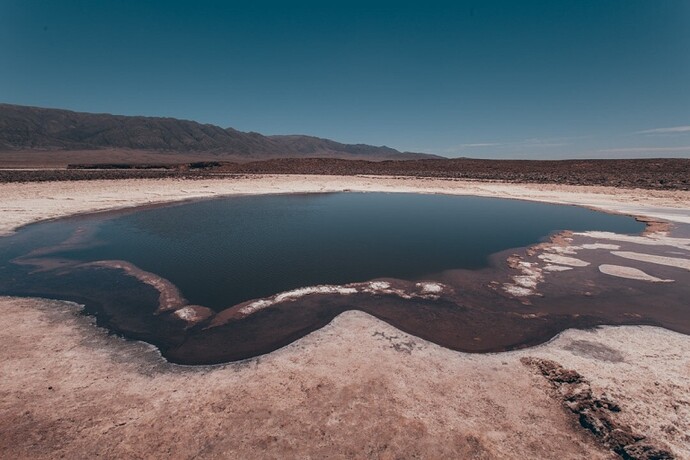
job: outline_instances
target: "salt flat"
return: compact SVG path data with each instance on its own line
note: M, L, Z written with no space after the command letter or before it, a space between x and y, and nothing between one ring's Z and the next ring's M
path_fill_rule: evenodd
M454 352L409 335L356 310L339 316L330 325L270 354L242 362L208 367L186 367L167 364L150 345L114 338L92 325L92 320L76 314L77 306L63 302L3 297L0 321L0 375L0 456L11 458L162 456L189 458L200 455L262 458L305 457L550 458L616 458L612 451L581 426L548 380L520 360L527 357L550 359L583 375L596 398L608 397L622 408L610 417L646 438L644 442L673 451L678 458L690 458L690 337L649 326L602 327L591 331L568 330L547 344L514 352L478 355ZM77 213L232 194L321 192L345 190L466 194L579 205L690 224L690 192L634 190L608 188L379 177L295 176L250 176L229 180L141 180L0 184L0 232L8 234L21 225Z

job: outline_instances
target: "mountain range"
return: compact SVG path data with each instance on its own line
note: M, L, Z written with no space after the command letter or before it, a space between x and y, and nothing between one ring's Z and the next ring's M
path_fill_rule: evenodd
M327 139L303 135L279 135L267 136L254 132L244 132L229 128L172 118L116 115L76 112L67 110L0 104L0 152L35 151L93 151L94 161L107 161L107 158L95 158L99 151L129 151L133 157L143 152L184 154L188 157L199 153L205 158L211 157L252 160L274 158L310 158L314 157L375 160L442 158L434 155L399 151L389 147L360 144L346 144Z

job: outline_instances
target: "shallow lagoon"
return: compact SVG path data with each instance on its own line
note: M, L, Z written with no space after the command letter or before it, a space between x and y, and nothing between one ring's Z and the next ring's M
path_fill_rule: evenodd
M88 236L63 250L53 252L50 257L82 260L125 260L173 282L190 302L219 310L241 302L300 287L321 284L342 284L386 277L415 280L449 269L474 269L487 267L489 255L506 249L531 245L560 230L603 230L621 233L637 233L645 226L629 217L596 212L584 208L499 199L437 195L369 193L337 193L232 197L145 209L121 215L98 214L30 226L23 245L38 247L55 244L55 235L67 236L78 229ZM9 238L0 241L2 264L7 268L7 248L12 244Z
M505 260L512 253L526 254L526 248L561 230L601 230L619 233L640 233L645 225L630 217L599 212L582 208L503 199L438 195L367 193L241 196L71 217L27 226L14 235L0 239L0 294L47 297L77 301L103 326L124 336L153 343L171 361L189 364L219 363L247 358L275 350L327 324L341 312L359 308L403 330L452 349L473 352L501 351L542 343L566 328L613 324L656 324L683 332L687 330L685 275L673 274L677 283L644 283L601 275L596 264L617 262L605 251L590 253L591 266L551 276L536 296L521 300L505 294L500 286L514 275ZM256 303L259 299L306 286L350 284L346 295L333 289ZM428 281L444 287L436 294L423 291ZM166 309L163 292L178 292ZM387 289L372 289L373 285L391 287Z

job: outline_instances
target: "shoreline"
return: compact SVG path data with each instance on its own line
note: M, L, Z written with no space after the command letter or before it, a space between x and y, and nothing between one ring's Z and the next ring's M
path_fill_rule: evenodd
M690 409L681 403L690 396L687 380L690 351L689 337L653 326L605 326L590 330L565 330L546 343L527 349L477 355L451 351L405 333L360 311L347 311L322 328L270 354L240 362L203 366L169 364L152 345L115 337L78 312L76 304L42 299L0 297L3 326L15 325L14 331L4 327L0 334L7 347L1 352L0 369L9 378L0 389L12 397L0 405L0 453L14 457L50 458L83 454L145 456L155 455L163 444L184 459L203 454L246 456L350 456L372 449L392 455L447 455L486 458L514 458L515 454L547 459L557 453L568 458L617 459L606 444L581 427L547 379L530 369L525 360L553 361L584 376L590 390L596 397L615 402L621 409L608 415L656 449L669 449L679 458L686 458ZM19 330L20 341L7 342ZM290 440L306 441L294 446Z
M648 218L637 218L646 226L643 232L625 237L632 242L611 244L586 232L576 235L569 231L556 233L546 242L535 241L531 246L505 250L490 256L492 263L483 270L467 270L451 267L427 279L406 280L383 276L365 282L336 285L317 284L297 286L283 292L267 292L262 298L245 298L238 303L229 302L220 309L185 299L172 280L145 271L124 260L101 260L87 263L51 258L53 252L81 242L83 229L56 246L42 247L14 260L42 271L58 268L63 275L68 271L95 267L112 270L112 284L122 273L158 291L158 304L153 308L142 305L130 311L126 303L112 303L107 295L85 289L63 297L62 291L34 289L30 286L5 292L74 300L88 304L88 313L105 318L101 324L130 338L146 340L159 346L165 357L173 362L200 365L240 360L269 353L324 325L342 312L355 308L377 317L406 332L456 351L482 353L524 348L542 343L563 330L572 327L586 328L598 325L652 324L690 335L690 322L678 313L678 302L665 302L662 311L649 311L644 307L666 294L676 297L685 295L680 287L690 279L682 275L658 277L643 271L641 262L621 261L611 255L622 249L631 253L648 240L656 242L665 226ZM651 291L638 282L628 283L630 290L643 289L636 295L622 294L618 301L608 300L626 281L621 279L674 283L664 291ZM102 212L105 219L143 208L133 207ZM677 242L671 237L665 237L664 243L682 251L690 245ZM269 193L307 193L290 189L292 183L283 181L281 189ZM573 308L572 297L588 300L581 308ZM421 281L434 283L435 292L424 292ZM644 255L658 257L659 250L647 248ZM482 325L488 321L494 325L490 334ZM594 263L600 271L582 271ZM191 201L187 199L169 204L174 207ZM369 184L365 192L349 189L351 193L373 192ZM461 333L449 324L464 325ZM305 185L312 188L319 183L318 179ZM387 192L410 192L394 188ZM38 283L53 283L49 277ZM543 299L545 289L551 292Z
M12 399L0 406L0 432L6 441L0 453L44 457L89 451L150 454L163 438L190 456L198 453L284 455L323 455L326 447L345 456L373 443L388 453L435 452L440 455L479 455L506 458L515 453L543 457L561 450L574 458L610 458L610 450L576 424L544 379L519 362L519 357L540 356L577 370L592 382L594 393L611 396L624 410L616 416L653 441L667 444L679 457L689 455L687 406L673 409L677 402L690 400L690 387L681 379L690 376L690 337L650 326L606 326L590 331L568 329L544 344L511 352L477 355L451 351L409 335L359 311L344 312L324 327L274 352L237 363L186 369L184 377L145 371L125 357L139 346L136 342L122 342L123 352L110 348L117 338L104 336L91 319L45 309L58 301L2 297L4 314L0 320L9 349L3 350L0 365L14 379L0 387ZM20 226L69 215L240 194L270 193L288 188L290 193L353 191L410 192L486 196L585 206L599 210L690 224L690 193L569 186L357 176L262 176L225 181L129 180L70 183L0 184L0 209L4 214L0 234L10 234ZM223 403L224 409L214 411L225 393L237 392L267 398L250 418L261 429L247 431L241 417L248 417L241 399ZM187 414L216 414L221 424L213 429L194 416L186 418L173 405L167 413L161 405L174 402L187 408ZM82 388L81 380L91 381L86 392L113 412L105 414L94 401L78 401L69 396L69 388ZM161 419L176 417L176 427L165 433L145 427L154 422L142 409L150 410ZM80 435L96 413L95 428L105 430L103 447ZM39 420L36 430L44 436L38 440L22 440L23 421ZM325 430L327 442L293 446L288 439L312 438L313 430ZM287 409L280 389L285 383L303 407ZM371 432L355 435L355 426L373 407L376 416L366 421ZM100 392L119 381L112 389L127 395L121 402ZM293 425L272 442L280 420ZM47 382L58 382L62 397L45 390ZM152 381L162 394L138 394ZM394 377L402 373L417 384L415 390ZM331 421L327 408L334 404L341 417ZM620 379L621 363L625 364L631 383ZM522 418L531 411L540 414L541 422ZM213 441L205 447L188 436L192 435ZM367 403L359 409L347 405L353 398ZM457 437L444 447L450 426ZM464 383L461 396L455 392L458 378ZM443 410L438 405L450 394L454 395ZM508 398L514 393L526 395L523 401ZM235 442L228 433L249 438ZM140 414L135 420L125 420L130 413ZM9 341L19 329L21 340ZM501 407L501 417L488 401ZM51 348L64 358L55 361ZM510 436L521 431L525 440ZM491 381L489 393L481 382ZM654 348L651 358L643 352Z
M346 191L361 192L432 193L502 198L587 207L595 210L676 222L690 223L690 210L686 207L690 199L690 191L676 191L637 189L624 189L612 187L541 184L520 184L492 181L444 179L422 179L388 176L247 175L238 178L224 179L133 179L68 182L0 183L0 196L4 197L0 209L6 216L0 224L0 236L12 233L18 228L33 223L78 214L105 211L113 211L148 205L167 204L191 200L236 195L286 193L342 192ZM83 194L81 201L75 198L74 194ZM185 189L178 189L177 185L183 185Z

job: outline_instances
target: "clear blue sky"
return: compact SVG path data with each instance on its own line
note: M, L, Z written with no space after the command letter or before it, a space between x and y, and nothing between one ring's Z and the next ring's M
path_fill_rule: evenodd
M521 158L690 156L690 0L606 0L534 1L528 0L432 2L378 2L150 1L0 0L0 102L88 111L178 117L267 134L305 133L347 142L359 142L451 156Z

